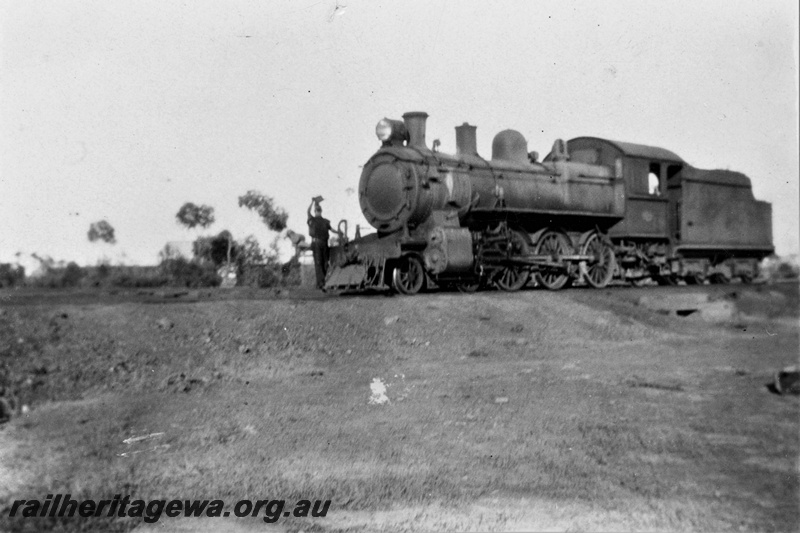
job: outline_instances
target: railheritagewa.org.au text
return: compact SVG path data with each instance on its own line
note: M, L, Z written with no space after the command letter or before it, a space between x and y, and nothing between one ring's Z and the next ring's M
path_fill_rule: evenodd
M173 518L182 517L212 518L219 517L261 517L264 522L273 523L283 517L287 518L326 517L331 500L299 500L290 505L284 500L239 500L230 509L223 500L200 500L160 499L152 500L132 499L129 495L123 496L119 494L108 500L84 499L80 500L72 499L71 494L48 494L44 500L15 500L10 508L9 517L37 518L52 517L79 517L84 518L101 517L140 518L149 523L157 522L162 516Z

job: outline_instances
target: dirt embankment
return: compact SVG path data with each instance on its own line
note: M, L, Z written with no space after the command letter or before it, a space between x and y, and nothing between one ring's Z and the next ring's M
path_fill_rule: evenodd
M642 295L663 289L459 294L322 298L294 294L195 295L189 303L164 295L124 295L56 301L7 300L0 314L3 375L19 414L0 428L0 480L3 502L61 492L104 500L122 492L136 498L220 498L230 505L239 499L332 499L329 515L312 523L288 518L275 526L285 530L542 529L616 529L639 530L712 529L797 530L798 398L771 395L765 387L775 371L798 360L797 287L739 288L734 299L740 312L721 324L651 310L638 304ZM140 524L140 519L7 519L3 527L12 530L74 529L125 530ZM175 530L265 529L260 519L160 519Z

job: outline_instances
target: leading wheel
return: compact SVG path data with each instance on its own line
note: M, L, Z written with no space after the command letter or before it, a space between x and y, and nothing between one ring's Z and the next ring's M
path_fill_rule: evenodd
M580 254L592 256L592 261L580 261L579 266L583 278L594 288L605 288L612 279L616 266L616 261L614 251L612 246L606 242L600 234L595 232L590 235L581 247Z
M421 262L414 256L403 256L392 270L392 286L397 292L407 295L412 295L418 293L424 285L425 275Z
M568 265L561 260L561 255L567 255L571 253L571 246L566 236L553 231L546 231L539 239L535 248L535 255L547 255L551 256L551 262L558 263L563 263L563 270L559 269L544 270L535 274L535 280L537 284L545 287L550 290L558 290L566 286L571 280L570 275L566 272Z
M509 266L500 270L495 280L496 285L502 290L507 291L516 291L522 288L526 284L529 279L529 272L521 267L515 266ZM512 231L509 244L510 248L510 255L528 255L528 247L524 237L516 231Z

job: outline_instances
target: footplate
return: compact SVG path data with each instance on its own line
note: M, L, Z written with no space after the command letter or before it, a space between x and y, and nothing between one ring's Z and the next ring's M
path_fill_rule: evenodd
M388 288L383 281L382 270L382 265L359 263L352 263L344 266L331 267L325 282L325 287L326 291L339 292L370 289L384 289Z

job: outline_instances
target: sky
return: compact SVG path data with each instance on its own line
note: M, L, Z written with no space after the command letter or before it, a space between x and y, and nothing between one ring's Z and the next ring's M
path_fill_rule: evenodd
M454 127L464 122L477 125L478 151L488 158L493 135L509 127L524 133L530 149L546 155L556 138L592 136L664 147L697 168L728 168L749 175L756 198L773 203L773 237L778 254L798 253L798 205L798 4L792 0L750 1L441 1L311 0L279 1L0 1L0 263L35 253L87 265L105 261L155 265L163 245L229 229L237 239L254 234L265 247L275 236L250 212L238 206L238 197L252 188L270 196L289 213L289 228L306 234L306 211L312 196L323 195L324 215L335 223L344 217L366 229L356 193L362 165L379 146L374 127L378 120L416 109L429 113L427 140L441 139L441 152L455 152ZM187 230L176 223L175 213L187 201L214 206L217 222L206 231ZM116 245L88 242L89 223L106 218L116 230Z

